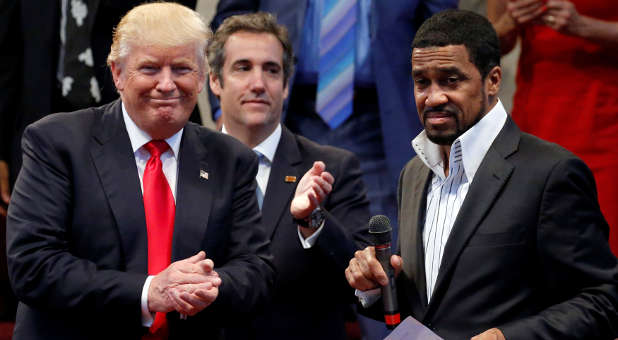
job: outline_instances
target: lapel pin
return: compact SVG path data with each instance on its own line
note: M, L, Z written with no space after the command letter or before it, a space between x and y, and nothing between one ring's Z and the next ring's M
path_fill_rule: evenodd
M208 180L209 176L208 172L203 170L200 170L200 178L207 180Z
M295 176L285 176L284 181L287 183L295 183L297 179L297 177Z

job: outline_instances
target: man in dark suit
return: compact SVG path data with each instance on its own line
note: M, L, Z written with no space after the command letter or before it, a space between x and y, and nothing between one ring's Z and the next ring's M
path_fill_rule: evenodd
M421 26L412 45L412 71L417 108L425 129L412 143L418 155L404 167L399 182L400 255L391 257L391 264L399 274L397 280L400 307L404 314L412 315L445 339L614 339L618 330L618 264L608 245L608 226L599 209L593 176L585 164L573 154L559 146L521 132L504 110L497 96L501 78L499 41L491 25L484 17L465 11L445 11L434 16ZM365 291L384 285L388 281L375 256L373 247L356 253L345 273L353 288ZM362 293L366 305L371 304L370 293Z
M5 91L0 97L0 118L3 124L0 130L0 159L10 166L10 182L13 183L18 174L21 162L21 136L26 126L50 113L73 111L93 105L108 103L118 98L106 61L110 46L113 29L124 14L133 7L145 2L141 0L88 0L72 1L4 0L0 6L0 47L2 45L0 73L0 83ZM60 74L59 69L63 67L62 59L67 57L66 53L61 52L63 38L70 42L72 33L87 37L86 43L91 49L92 65L91 69L99 87L99 100L87 105L81 100L77 102L62 95L62 84L58 79ZM82 24L79 31L61 28L76 17ZM194 9L197 0L177 0L177 2ZM191 121L201 122L197 109L192 113ZM0 176L0 189L5 184ZM0 175L5 173L0 164ZM90 17L91 26L86 25ZM80 12L86 16L82 20Z
M9 272L12 285L19 300L14 339L164 339L220 338L223 326L242 320L267 299L274 279L269 245L261 226L254 181L258 160L252 152L234 139L187 122L206 78L205 52L209 30L196 12L177 3L153 3L136 7L123 18L114 34L114 41L108 60L121 99L101 107L51 115L31 125L25 130L23 142L24 162L9 206L7 238Z
M322 146L292 133L280 123L283 103L288 91L287 85L293 68L293 54L285 27L277 24L273 16L264 12L230 17L219 27L208 49L211 88L221 101L223 132L235 137L260 155L260 167L256 178L259 187L257 194L263 200L262 213L264 224L271 241L277 275L273 300L249 326L242 325L232 334L239 339L346 339L344 324L346 311L354 301L353 291L345 280L344 269L355 250L367 246L368 203L358 161L350 152L329 146Z
M411 87L409 47L420 24L434 13L443 9L457 7L457 0L356 0L356 29L354 66L353 113L340 125L332 128L316 113L316 96L318 84L320 21L321 9L326 6L326 0L220 0L211 25L214 31L228 16L250 12L263 11L275 14L279 23L287 27L290 34L290 39L298 60L295 74L289 84L290 96L283 120L292 132L299 134L319 143L343 148L353 152L359 158L364 180L367 186L371 214L386 214L394 223L396 215L396 186L399 173L404 164L414 155L414 151L406 146L408 141L422 130L422 126L415 118L415 109L411 96ZM217 100L211 100L214 113L217 108ZM346 1L336 1L338 6Z

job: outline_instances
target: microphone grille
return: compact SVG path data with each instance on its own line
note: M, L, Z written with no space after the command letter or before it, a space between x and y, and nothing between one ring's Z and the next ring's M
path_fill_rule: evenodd
M384 215L375 215L370 218L369 225L369 232L372 233L381 233L386 232L391 230L390 221L388 217Z

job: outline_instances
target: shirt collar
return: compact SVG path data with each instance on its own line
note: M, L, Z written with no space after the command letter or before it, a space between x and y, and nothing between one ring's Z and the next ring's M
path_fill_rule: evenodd
M129 136L132 147L134 153L139 149L145 144L152 140L149 134L139 128L127 113L124 103L122 103L122 109L124 122ZM178 159L178 154L182 135L184 128L182 128L176 133L170 137L164 140L168 143L173 153L174 157Z
M274 156L280 140L282 132L281 124L277 124L276 129L265 139L259 144L252 149L262 154L271 164L273 162ZM222 133L229 134L226 129L224 125L222 127Z
M496 104L483 118L455 140L452 145L459 141L462 152L462 160L465 172L469 182L471 183L482 161L491 145L506 122L507 114L500 100ZM437 176L444 179L443 160L440 151L439 146L428 139L424 129L417 137L412 140L412 146L419 157ZM455 150L451 149L451 153Z

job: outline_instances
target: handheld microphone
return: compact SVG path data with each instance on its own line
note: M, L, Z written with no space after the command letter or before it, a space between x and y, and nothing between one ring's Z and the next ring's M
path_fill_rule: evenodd
M394 329L400 322L400 315L398 307L396 287L395 284L394 270L390 264L391 250L391 235L392 229L390 225L390 221L387 216L381 215L374 215L369 222L369 232L375 249L376 257L380 263L388 278L388 285L381 288L384 307L384 316L386 325L388 329Z

